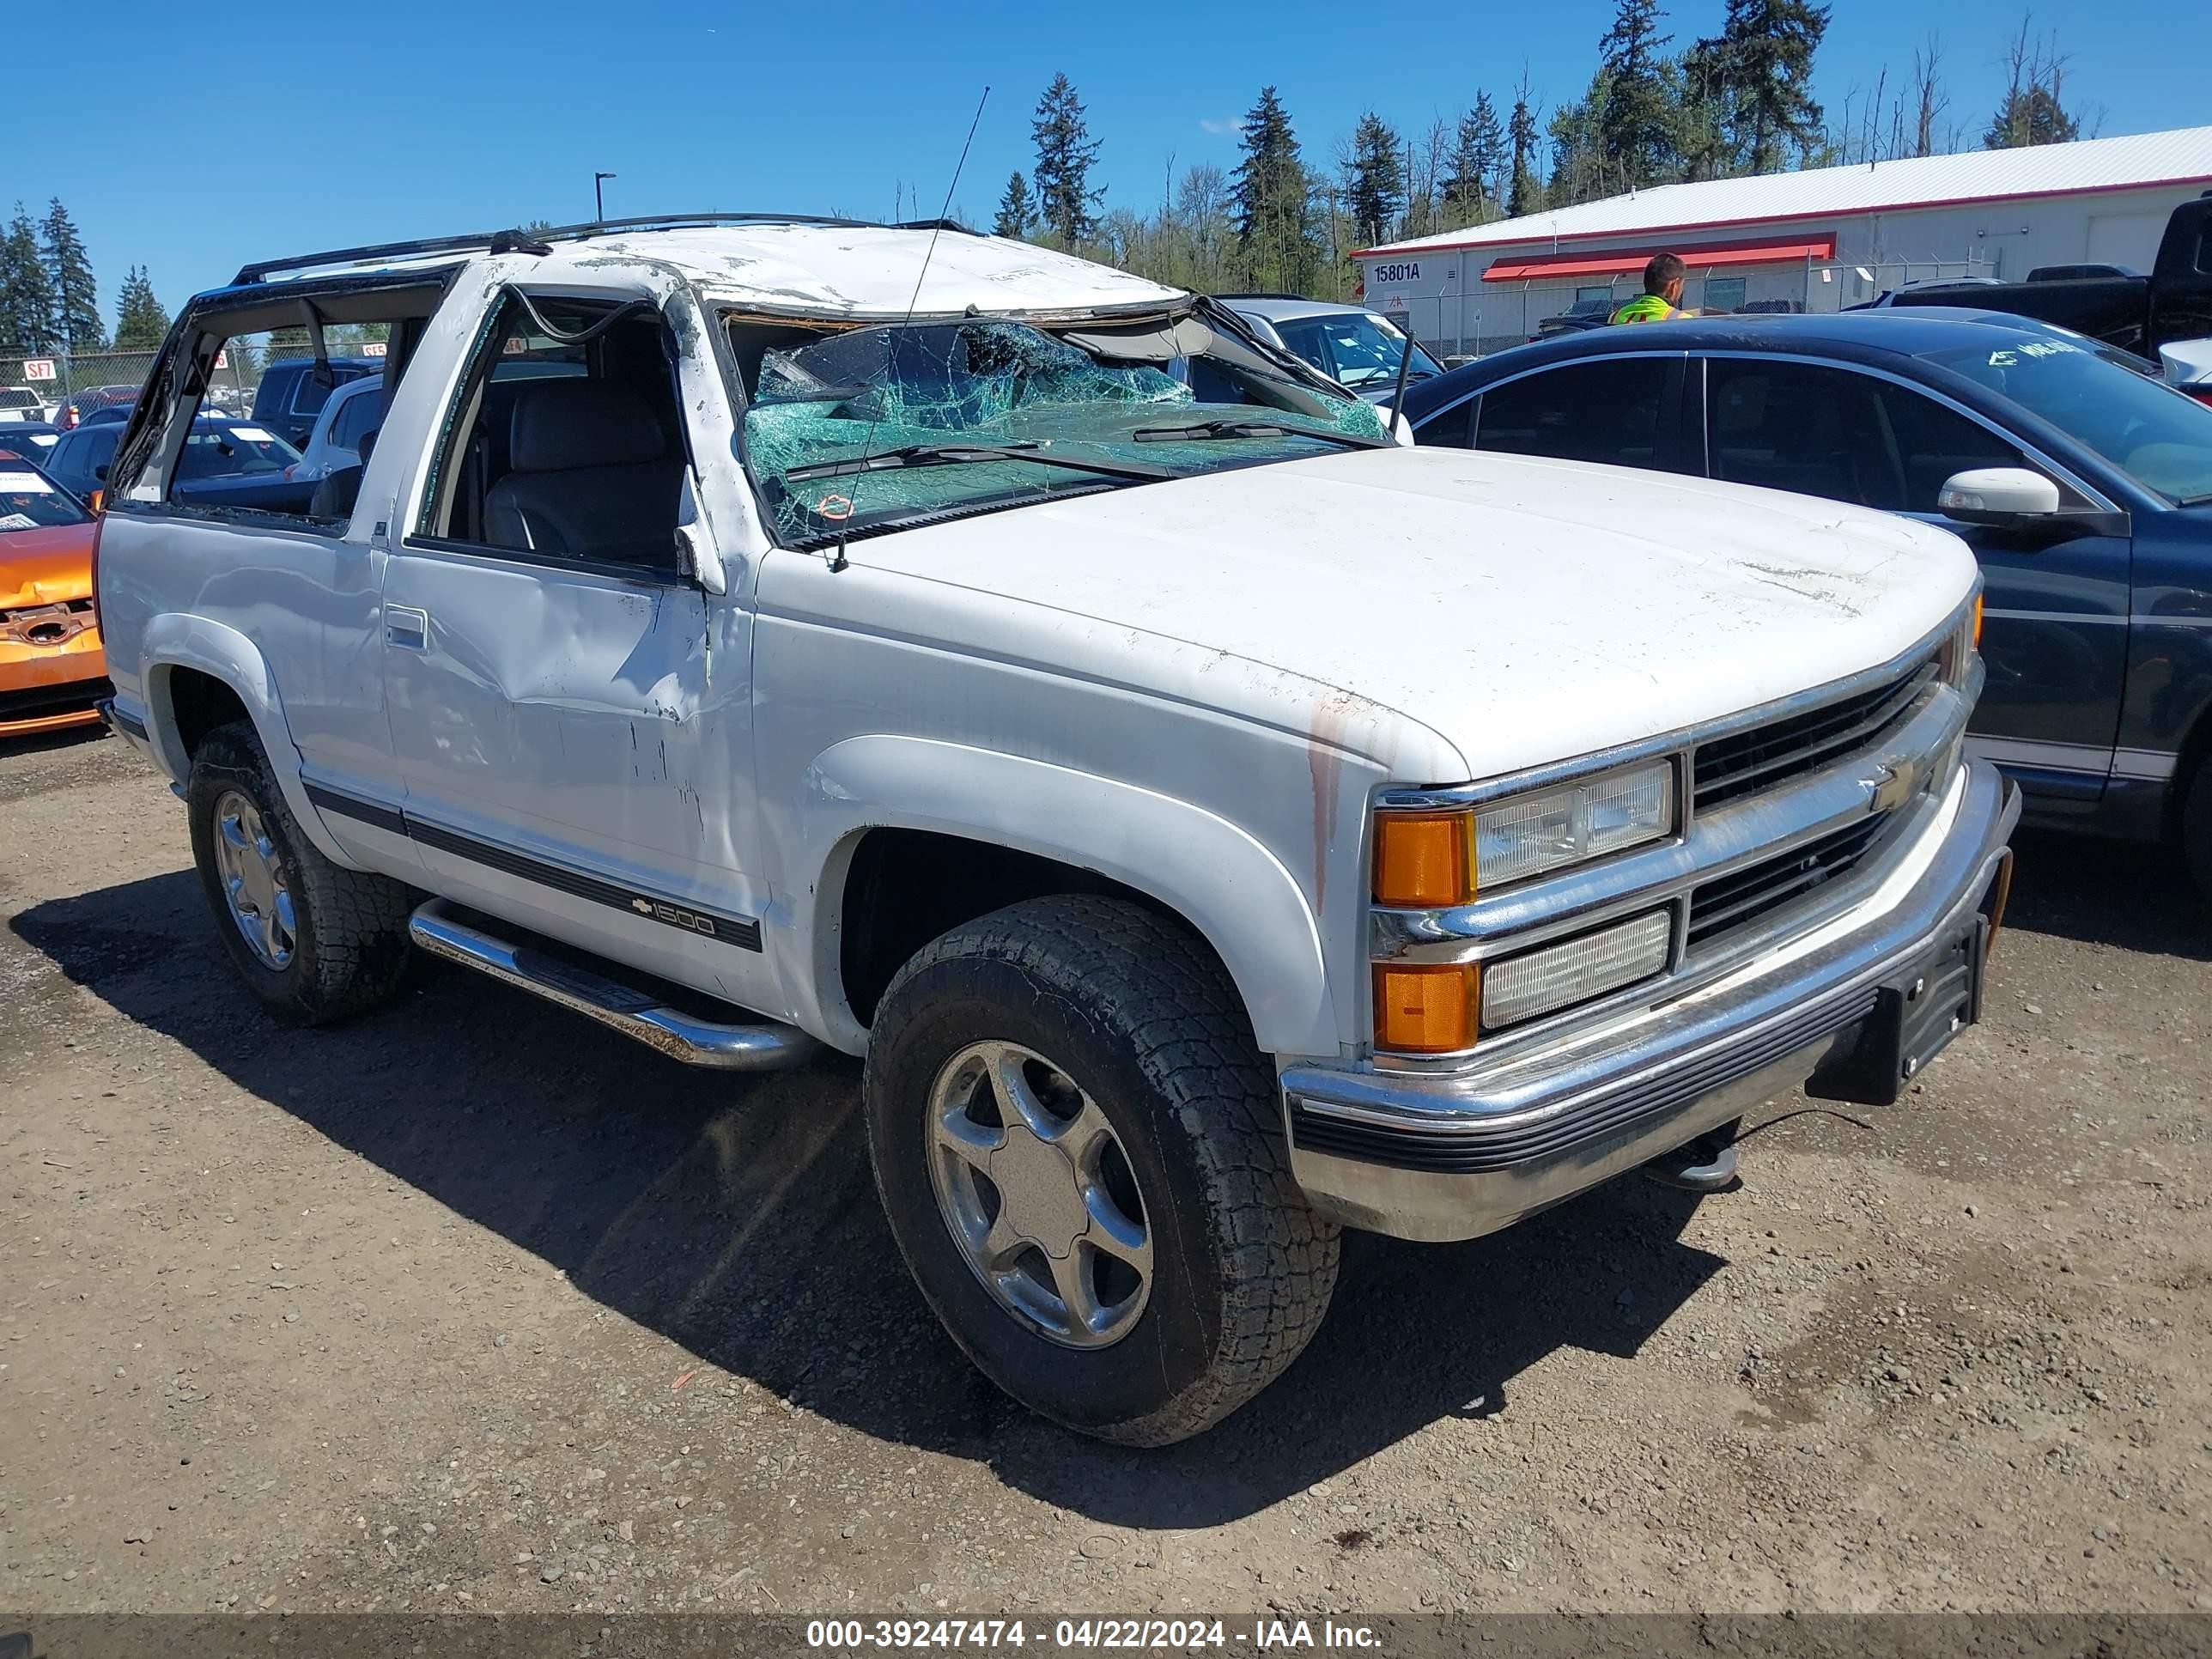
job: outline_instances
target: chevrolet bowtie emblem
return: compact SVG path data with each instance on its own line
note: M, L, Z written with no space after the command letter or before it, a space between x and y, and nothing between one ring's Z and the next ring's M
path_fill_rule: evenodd
M1881 765L1877 769L1877 775L1872 781L1869 811L1875 815L1886 813L1904 804L1914 792L1918 781L1918 769L1912 763L1906 763L1899 766Z
M632 907L639 914L649 916L653 915L654 908L650 901L642 897L634 897L631 902Z

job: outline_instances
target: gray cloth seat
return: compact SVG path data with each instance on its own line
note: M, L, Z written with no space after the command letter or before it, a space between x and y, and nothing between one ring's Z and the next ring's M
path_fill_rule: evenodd
M507 469L485 495L485 538L489 544L571 559L673 569L683 466L646 396L625 382L561 378L525 384L515 392L508 433Z

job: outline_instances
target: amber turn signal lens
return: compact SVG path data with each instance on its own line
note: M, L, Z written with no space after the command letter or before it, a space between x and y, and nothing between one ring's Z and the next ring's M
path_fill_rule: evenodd
M1446 1054L1474 1048L1478 1028L1480 987L1479 965L1473 963L1376 965L1373 970L1375 1040L1377 1049L1404 1054Z
M1972 640L1975 649L1978 651L1982 640L1984 619L1984 596L1978 592L1973 601L1972 612Z
M1469 844L1470 819L1468 814L1384 812L1376 816L1373 894L1376 903L1396 907L1443 907L1464 902L1473 896L1474 884Z

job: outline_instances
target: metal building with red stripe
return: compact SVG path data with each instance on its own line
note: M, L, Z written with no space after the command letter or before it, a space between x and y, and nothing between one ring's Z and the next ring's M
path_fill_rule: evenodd
M1983 151L1670 185L1359 251L1364 301L1442 354L1486 352L1523 342L1571 318L1606 311L1639 293L1644 261L1660 251L1675 252L1690 267L1684 303L1707 310L1835 312L1916 282L1969 278L2016 283L2039 266L2100 263L2148 270L2172 206L2212 186L2212 125L2019 149Z

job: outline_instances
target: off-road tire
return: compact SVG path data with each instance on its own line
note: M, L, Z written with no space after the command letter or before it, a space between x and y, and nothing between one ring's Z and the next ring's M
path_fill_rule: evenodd
M2179 823L2181 847L2189 872L2203 897L2212 902L2212 752L2199 759L2187 794L2184 800Z
M896 975L875 1015L863 1086L871 1160L896 1240L927 1301L977 1367L1009 1395L1049 1419L1102 1439L1142 1447L1170 1444L1208 1429L1258 1394L1301 1352L1324 1318L1339 1267L1340 1231L1310 1210L1290 1172L1272 1065L1257 1049L1249 1018L1218 962L1185 929L1127 901L1065 896L1019 903L954 929L924 948ZM1022 1044L1063 1067L1113 1122L1142 1198L1154 1259L1150 1296L1130 1333L1107 1348L1072 1349L1048 1339L987 1293L953 1239L933 1193L926 1147L928 1100L941 1069L969 1044L994 1040Z
M335 1023L366 1012L398 993L412 957L407 927L413 897L407 885L380 875L343 869L331 862L302 832L276 781L262 744L250 721L234 721L206 734L194 757L185 793L192 848L201 883L223 947L246 983L271 1012L289 1021L310 1026ZM291 959L280 970L262 962L241 936L230 914L214 854L216 804L228 789L246 794L258 811L292 896L296 927Z

